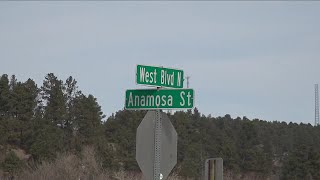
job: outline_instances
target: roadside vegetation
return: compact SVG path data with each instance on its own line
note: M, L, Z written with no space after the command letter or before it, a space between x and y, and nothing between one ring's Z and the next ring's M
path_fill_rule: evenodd
M43 83L38 86L31 78L24 82L18 81L14 75L10 76L4 74L0 76L0 179L14 178L19 179L122 179L143 179L135 158L135 145L136 129L147 111L132 111L120 110L109 117L105 117L97 100L93 95L83 94L77 85L77 81L71 76L64 81L59 79L52 72L45 76ZM204 162L207 158L220 157L224 159L225 179L282 179L286 180L299 179L320 179L320 127L307 124L290 123L275 121L271 122L263 120L240 117L233 118L228 114L223 117L204 116L195 107L193 110L173 112L168 114L178 134L178 162L170 176L171 180L186 179L199 179L202 175Z

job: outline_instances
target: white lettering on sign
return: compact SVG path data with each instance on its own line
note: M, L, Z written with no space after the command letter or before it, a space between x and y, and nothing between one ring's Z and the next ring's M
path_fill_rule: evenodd
M154 96L150 95L147 95L147 99L146 97L147 101L146 106L154 106Z
M160 77L161 81L161 84L165 85L169 85L173 86L174 84L174 72L171 74L167 73L167 71L165 70L161 70L161 79Z
M135 98L135 103L134 104L135 106L139 106L139 96L135 96L134 100Z
M145 68L141 68L140 66L140 81L143 82L144 82Z
M140 102L141 106L145 106L145 97L143 96L142 95L141 100Z
M189 91L187 96L188 98L188 106L191 106L191 95Z
M139 106L143 107L150 106L152 107L153 106L159 107L160 105L163 106L172 106L173 104L173 99L172 95L167 95L169 96L163 95L155 95L157 96L151 95L145 95L147 96L141 95L142 96L137 95L133 96L132 93L132 92L129 93L128 106Z
M166 105L165 96L162 96L162 104L160 105L165 106Z
M156 69L152 72L147 72L145 68L141 67L140 68L140 80L141 82L152 83L156 83L156 79L157 73Z
M183 96L185 95L185 92L183 90L180 94L181 99L182 101L180 103L181 106L184 106L185 104L185 100Z
M132 93L131 91L129 95L128 106L132 106L133 106L133 102ZM130 104L131 104L132 105L130 105Z
M165 84L165 79L164 70L161 70L161 84Z
M168 76L167 80L168 78L168 84L173 86L174 84L174 73L173 71L172 75L169 75L168 73L167 78Z
M189 106L193 105L191 103L191 98L192 96L189 91L187 94L185 98L185 94L186 94L183 90L180 94L181 101L180 104L182 106L184 106L186 102L185 101L185 100L187 96L187 102L188 106Z
M177 75L177 86L181 86L181 72L178 72Z
M146 76L145 80L148 84L149 80L148 77L149 79L149 73L147 71L145 75ZM150 81L150 83L151 83L151 82Z
M160 96L158 94L156 97L156 106L159 107L160 105Z
M173 104L173 98L170 94L168 97L168 101L167 102L168 106L172 106Z
M154 73L154 83L158 83L156 81L157 78L156 77L157 73L155 68L153 75Z

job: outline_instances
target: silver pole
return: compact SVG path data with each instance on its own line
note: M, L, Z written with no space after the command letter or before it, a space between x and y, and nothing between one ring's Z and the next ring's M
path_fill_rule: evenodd
M315 84L315 125L313 126L318 126L320 122L319 121L319 97L318 88L318 84Z
M154 180L160 180L161 173L160 170L161 151L161 130L162 126L161 119L161 113L159 109L157 110L156 111L156 120L155 127L155 131L154 154L154 170L153 177L154 175Z

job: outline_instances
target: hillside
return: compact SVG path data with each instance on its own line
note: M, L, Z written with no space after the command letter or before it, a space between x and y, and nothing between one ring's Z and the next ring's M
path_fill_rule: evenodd
M32 79L22 82L18 81L13 74L10 78L5 74L0 77L0 178L2 173L7 176L26 177L21 175L29 174L30 179L34 179L41 168L54 169L54 165L58 166L75 167L66 173L70 178L79 176L88 177L103 177L106 172L110 174L119 172L139 174L140 171L135 159L135 141L136 129L147 111L134 111L120 110L106 119L94 95L85 95L78 89L76 80L71 77L64 81L58 79L52 72L45 76L43 84L39 87ZM174 114L168 114L178 134L178 162L173 172L173 176L188 177L197 179L201 177L205 158L220 157L224 158L225 177L231 179L320 179L320 128L307 124L301 124L281 122L272 122L256 119L250 120L245 117L232 119L228 114L223 117L215 117L202 115L196 107L192 110L175 112ZM65 163L79 162L71 165ZM86 170L80 170L84 166ZM76 176L70 176L73 172Z

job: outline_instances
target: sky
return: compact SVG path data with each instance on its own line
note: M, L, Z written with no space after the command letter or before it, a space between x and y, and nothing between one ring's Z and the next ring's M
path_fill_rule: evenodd
M257 2L253 1L204 1L200 2L192 1L155 1L91 2L87 1L73 2L50 1L44 2L11 2L1 1L0 6L0 74L16 75L18 81L25 81L29 78L34 79L40 88L46 74L53 72L59 79L64 80L71 75L78 81L79 89L86 94L93 94L107 116L124 108L125 93L126 89L142 89L151 88L135 84L135 69L138 64L182 69L186 75L190 77L190 86L195 92L195 105L202 114L215 117L230 114L233 118L245 116L250 119L256 118L271 121L279 121L314 124L314 84L320 83L320 2L312 1L284 1L280 2L274 1Z

